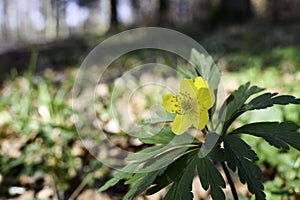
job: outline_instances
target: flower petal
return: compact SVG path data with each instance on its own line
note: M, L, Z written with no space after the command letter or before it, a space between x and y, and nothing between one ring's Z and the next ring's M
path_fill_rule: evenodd
M196 99L197 97L197 89L194 84L192 80L193 79L182 79L180 83L180 88L179 92L181 93L185 93L189 94L192 99Z
M200 120L200 116L199 118L200 114L200 111L198 110L196 111L194 111L187 116L191 119L192 123L196 129L198 127Z
M198 90L197 99L198 97L199 108L202 109L207 109L207 110L211 108L215 102L215 97L214 93L212 89L205 88L201 88Z
M208 124L209 120L209 115L207 110L201 110L200 113L200 120L199 124L197 128L199 130L203 130L206 125Z
M208 88L208 82L206 81L201 77L197 77L195 80L194 85L195 85L197 89L204 88Z
M172 130L175 134L179 135L185 132L192 124L192 119L191 119L188 117L184 115L179 115L177 114L174 121L172 126Z
M175 106L179 104L178 103L176 96L175 96L171 94L165 94L167 95L163 95L162 100L163 100L162 103L162 107L167 111L171 113L175 113L178 109L178 106Z

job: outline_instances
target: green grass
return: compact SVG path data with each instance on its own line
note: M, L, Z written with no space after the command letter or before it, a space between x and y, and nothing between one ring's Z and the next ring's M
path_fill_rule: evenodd
M1 145L0 164L0 174L2 178L0 193L3 195L7 194L8 188L13 184L19 185L21 179L26 180L32 178L36 181L49 177L57 191L70 193L85 177L93 169L99 168L100 164L95 165L91 165L92 159L86 156L86 152L82 146L72 119L73 115L71 104L71 91L73 84L74 73L69 71L61 72L54 72L50 70L46 70L43 74L34 74L31 70L20 76L14 72L10 79L6 80L1 91L0 102L0 141ZM24 186L28 189L34 189L25 181ZM56 78L60 75L62 80ZM65 198L67 194L61 193Z

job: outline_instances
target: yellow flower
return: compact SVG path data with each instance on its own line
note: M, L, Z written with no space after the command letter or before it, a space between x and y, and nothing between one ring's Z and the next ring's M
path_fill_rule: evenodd
M162 97L163 101L162 106L165 110L171 113L177 113L172 126L172 131L176 134L181 134L185 132L189 127L193 125L196 129L202 130L208 124L209 120L209 116L208 111L213 105L215 101L213 90L209 88L208 83L204 81L202 77L197 77L194 82L190 79L182 79L180 83L180 87L178 95L167 94Z

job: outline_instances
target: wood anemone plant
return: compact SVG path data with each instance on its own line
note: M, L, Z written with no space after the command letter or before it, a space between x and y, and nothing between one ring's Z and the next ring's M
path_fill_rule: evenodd
M125 196L124 200L131 200L145 191L147 196L153 194L168 186L168 191L163 199L167 200L182 199L193 199L192 187L195 171L197 171L202 187L206 190L210 189L210 193L213 199L218 200L225 199L225 195L222 189L226 187L224 179L215 165L219 162L222 167L232 191L233 199L239 199L229 171L237 172L241 182L247 185L250 192L259 200L266 199L263 183L260 181L261 169L253 162L258 160L257 154L239 135L247 134L262 138L277 149L288 150L290 146L300 151L300 125L292 122L280 122L274 121L250 123L237 128L232 127L233 122L242 114L249 111L265 109L277 105L300 104L300 99L290 95L279 95L275 93L263 92L265 89L255 86L251 86L249 82L241 86L224 101L217 113L214 109L216 89L210 90L217 87L220 79L220 71L217 65L213 64L212 59L192 49L190 62L195 69L196 75L182 68L178 69L185 78L181 82L179 93L175 95L165 94L162 98L162 106L167 112L162 119L146 120L140 125L145 125L169 122L173 122L172 127L167 123L156 135L138 138L142 143L154 145L129 156L127 160L131 162L121 170L116 172L113 177L98 190L101 192L116 184L121 180L125 180L125 184L130 185L130 189ZM191 126L205 133L205 142L201 141L184 132ZM213 115L217 115L218 124L211 124ZM213 137L214 143L209 142ZM127 170L132 168L132 172Z

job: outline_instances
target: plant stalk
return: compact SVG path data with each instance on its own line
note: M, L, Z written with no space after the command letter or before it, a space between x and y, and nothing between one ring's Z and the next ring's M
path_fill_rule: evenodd
M223 162L221 162L221 165L223 169L229 184L231 189L234 200L238 200L239 199L237 193L235 186L231 177L228 169L225 163Z

